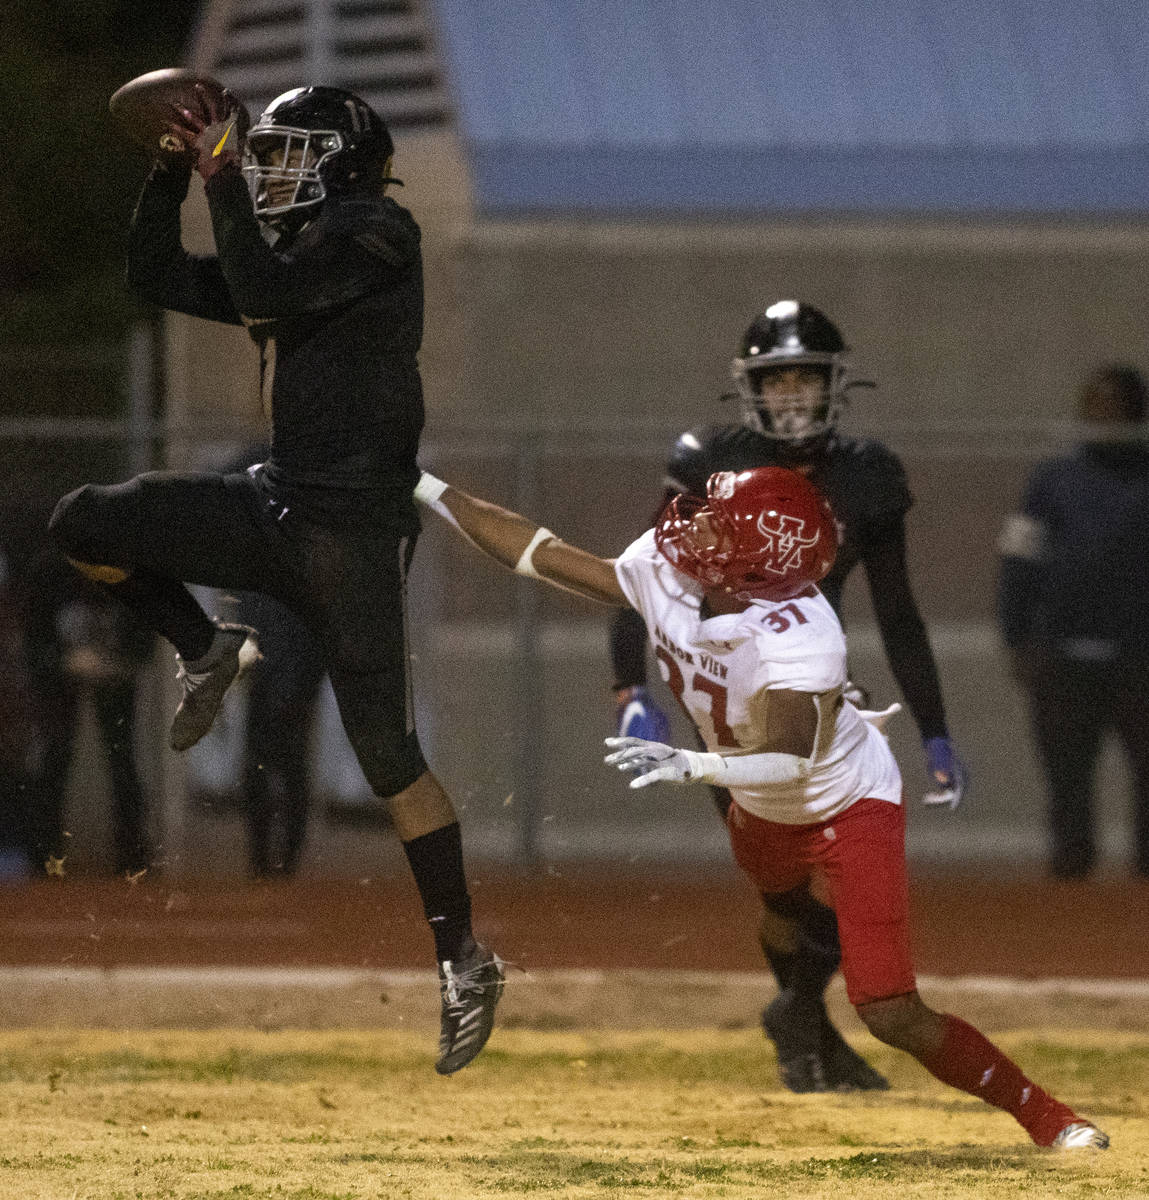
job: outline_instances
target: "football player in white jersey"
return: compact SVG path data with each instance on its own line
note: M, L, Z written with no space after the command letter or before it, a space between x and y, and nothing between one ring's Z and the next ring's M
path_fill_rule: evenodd
M601 602L630 605L641 613L669 685L697 725L707 750L695 751L637 738L610 738L608 762L635 773L632 788L656 782L720 784L734 795L727 822L735 859L762 894L784 893L821 875L836 913L847 993L864 1025L881 1041L910 1053L937 1078L1012 1114L1037 1145L1070 1149L1107 1147L1109 1137L1027 1078L1016 1064L967 1022L930 1009L917 993L911 956L901 777L880 726L891 713L863 713L842 696L846 680L846 641L836 615L816 586L835 563L837 539L829 503L808 479L782 467L765 467L711 475L704 500L681 496L666 507L657 524L612 561L569 545L520 515L467 495L424 473L415 496L503 566Z

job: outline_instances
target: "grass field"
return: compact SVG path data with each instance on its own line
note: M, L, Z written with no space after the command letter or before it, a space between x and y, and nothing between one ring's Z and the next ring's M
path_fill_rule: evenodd
M768 1047L756 1030L562 1033L499 1030L481 1058L457 1076L444 1080L432 1072L433 1039L424 1032L208 1032L0 1031L0 1195L25 1200L186 1200L505 1197L520 1194L553 1197L861 1197L1149 1197L1149 1035L1110 1031L1059 1031L998 1034L998 1039L1033 1076L1100 1124L1114 1138L1111 1151L1065 1155L1035 1149L1011 1118L934 1082L916 1063L866 1038L859 1046L892 1080L895 1091L861 1096L795 1096L779 1088Z

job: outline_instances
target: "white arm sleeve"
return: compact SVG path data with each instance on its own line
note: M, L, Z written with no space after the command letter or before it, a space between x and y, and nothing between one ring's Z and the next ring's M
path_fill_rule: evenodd
M704 782L727 787L750 787L768 784L795 782L809 774L810 759L786 753L771 752L743 755L725 755L709 752L681 751L689 761L692 781Z
M733 755L677 749L667 744L631 736L605 738L605 745L612 750L604 759L606 764L635 775L629 786L635 789L661 782L688 784L702 782L734 787L751 787L774 783L791 783L804 777L809 771L810 759L784 753L769 752L746 755Z

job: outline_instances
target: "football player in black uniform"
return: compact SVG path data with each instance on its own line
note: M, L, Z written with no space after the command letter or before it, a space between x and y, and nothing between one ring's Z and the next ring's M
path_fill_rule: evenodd
M231 98L219 105L201 88L202 113L174 109L170 134L188 149L156 164L143 188L130 230L128 278L141 296L173 311L247 327L261 352L261 391L271 422L271 450L265 463L235 474L156 472L113 486L85 486L61 499L50 523L56 540L81 571L101 582L175 646L183 695L171 729L171 747L185 751L208 731L228 687L257 654L252 629L210 621L184 583L268 593L299 613L320 645L346 731L372 789L387 800L431 925L440 972L442 1019L437 1071L448 1075L470 1062L489 1037L504 977L499 959L473 939L459 825L453 806L423 759L415 727L406 628L406 578L419 527L411 492L418 477L416 453L424 416L417 356L422 334L423 283L419 225L389 194L393 141L380 117L358 97L339 89L304 86L274 99L240 145L239 108ZM203 177L217 254L199 258L181 244L180 210L194 168Z
M685 432L676 442L668 466L663 505L680 492L704 497L707 478L716 471L775 465L801 470L831 499L842 540L835 565L820 587L840 616L844 580L859 562L864 567L889 664L922 735L931 785L925 803L957 805L966 775L949 736L934 658L908 578L904 517L912 502L902 465L894 453L879 442L843 436L836 428L849 388L846 345L837 327L816 307L796 300L779 300L748 327L731 368L743 414L741 423L715 424ZM834 913L805 889L783 897L765 897L760 939L780 991L762 1014L763 1031L775 1042L783 1083L798 1092L886 1088L889 1084L847 1045L829 1020L822 995L841 959ZM621 609L610 630L620 734L665 741L668 723L646 691L646 630L636 612ZM712 789L723 819L731 797L722 789Z

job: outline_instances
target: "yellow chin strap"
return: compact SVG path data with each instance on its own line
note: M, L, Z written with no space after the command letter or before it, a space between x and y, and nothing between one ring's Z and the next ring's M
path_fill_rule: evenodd
M99 583L112 585L124 582L129 576L129 572L112 566L93 564L69 558L68 560L77 571L87 578Z

